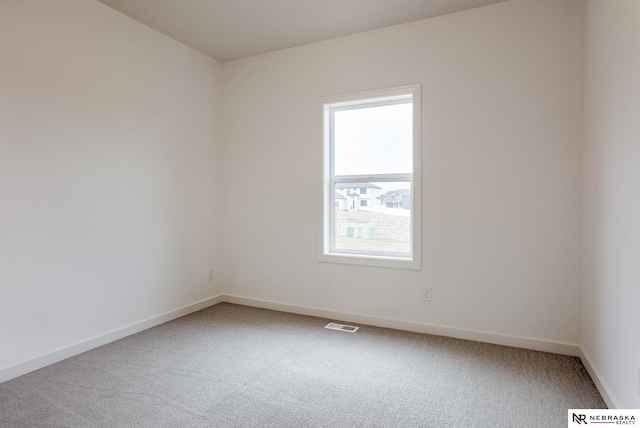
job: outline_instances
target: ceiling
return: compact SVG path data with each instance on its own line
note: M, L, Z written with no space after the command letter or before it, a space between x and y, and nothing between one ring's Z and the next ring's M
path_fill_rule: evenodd
M319 41L447 14L501 2L506 0L97 0L102 3L221 62L225 62Z

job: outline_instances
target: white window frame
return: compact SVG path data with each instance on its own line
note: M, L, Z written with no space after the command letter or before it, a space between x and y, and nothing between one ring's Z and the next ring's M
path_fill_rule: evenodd
M412 269L421 270L421 148L422 144L421 127L421 86L418 84L406 86L327 97L320 99L322 125L321 152L319 158L320 179L319 184L320 193L317 255L318 261L384 267ZM409 96L412 100L413 110L413 139L412 150L413 172L409 174L348 175L338 176L334 175L333 148L333 126L332 119L334 111L368 106L387 105L404 102ZM396 182L411 182L411 216L410 253L396 253L377 251L351 250L339 249L335 248L335 184L340 182L357 183Z

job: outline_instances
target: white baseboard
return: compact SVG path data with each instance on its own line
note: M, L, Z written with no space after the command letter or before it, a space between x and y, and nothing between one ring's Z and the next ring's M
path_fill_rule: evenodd
M586 369L604 400L609 409L619 409L620 407L597 369L585 349L581 345L580 350L580 357Z
M222 302L224 296L218 295L144 320L123 327L64 347L33 358L11 366L5 367L0 369L0 383L17 377L74 356L123 338L139 332Z
M474 330L451 327L361 314L343 312L318 308L295 305L240 296L236 295L223 294L223 301L237 304L287 312L361 324L409 331L450 337L501 345L548 352L579 357L582 355L579 345L568 343L550 341L539 339L500 334Z

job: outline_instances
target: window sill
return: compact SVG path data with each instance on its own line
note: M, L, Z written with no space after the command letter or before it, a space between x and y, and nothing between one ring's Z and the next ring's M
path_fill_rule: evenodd
M420 270L421 268L420 260L414 260L407 258L380 256L379 257L368 255L347 254L341 253L323 253L318 255L318 262L327 263L334 263L355 265L364 266L392 268L416 270Z

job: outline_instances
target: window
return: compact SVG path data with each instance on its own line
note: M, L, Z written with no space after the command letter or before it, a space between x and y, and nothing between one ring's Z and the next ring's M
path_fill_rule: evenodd
M420 85L326 98L322 99L323 117L323 138L321 162L322 203L318 234L318 257L320 261L420 269L421 149L421 112Z

